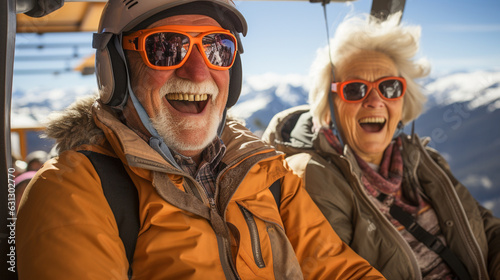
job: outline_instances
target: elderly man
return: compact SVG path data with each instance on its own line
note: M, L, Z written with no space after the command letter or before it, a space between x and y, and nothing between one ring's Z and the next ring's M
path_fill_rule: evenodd
M244 279L330 279L383 278L380 274L340 240L302 187L300 179L290 171L282 155L263 143L240 124L226 119L226 110L237 101L241 85L240 43L237 33L246 34L246 22L230 0L189 1L167 0L131 1L111 0L103 12L98 35L94 35L94 45L97 49L96 66L100 98L81 100L51 120L47 133L57 139L60 155L46 164L37 174L22 200L18 221L17 243L20 279ZM172 63L157 63L157 52L163 51L166 59L169 49L162 49L162 40L181 43L180 53ZM132 186L137 199L116 200L127 191L128 184ZM124 225L134 219L138 221L137 232ZM217 61L209 57L214 53L231 58Z

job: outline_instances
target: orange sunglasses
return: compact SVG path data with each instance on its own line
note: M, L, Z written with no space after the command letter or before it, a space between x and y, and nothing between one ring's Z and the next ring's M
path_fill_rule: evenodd
M345 81L345 82L332 83L331 87L331 91L337 93L345 102L352 103L362 102L368 95L372 88L376 88L381 97L386 100L396 100L401 98L404 96L406 89L406 83L405 79L401 77L390 76L388 77L384 77L373 82L359 79Z
M233 65L237 50L237 42L235 36L230 31L219 27L211 26L195 26L169 25L149 29L145 29L134 32L128 35L124 35L122 43L124 49L136 51L140 52L142 58L145 64L149 67L156 70L169 70L176 69L183 66L192 51L195 44L197 45L208 67L217 70L227 70ZM200 33L194 37L188 33Z

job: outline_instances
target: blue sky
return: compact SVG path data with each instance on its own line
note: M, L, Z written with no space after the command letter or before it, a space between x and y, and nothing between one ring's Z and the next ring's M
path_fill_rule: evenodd
M437 0L407 0L402 22L422 26L421 55L429 58L435 73L463 70L500 68L500 0ZM246 53L242 56L245 75L253 75L265 72L273 72L289 74L307 74L317 49L327 44L325 23L321 4L297 1L260 2L240 1L236 5L246 17L249 27L248 35L243 40ZM327 6L328 25L330 30L330 37L333 37L336 26L347 14L369 13L372 0L358 0L347 4L330 2ZM266 54L263 60L255 56L260 53ZM261 44L262 39L266 40L267 44Z
M431 62L434 74L465 70L490 69L500 70L500 5L500 0L437 0L407 0L402 22L422 26L421 56L427 57ZM242 56L244 76L250 76L267 73L307 75L317 49L323 47L327 44L325 23L321 4L302 1L237 1L236 5L247 19L249 30L247 36L242 39L245 51ZM72 85L87 84L95 85L95 78L91 76L83 77L78 74L65 74L61 75L15 75L13 89L26 89L33 86L51 87L60 84ZM334 34L335 28L344 17L350 14L369 13L372 0L359 0L345 4L332 2L327 5L328 24L331 38ZM66 41L88 43L88 47L79 49L80 54L94 53L90 47L91 37L90 32L76 35L61 34L40 36L22 34L18 36L16 43ZM35 67L47 68L49 64L44 62L26 64L16 61L16 69ZM77 65L78 59L70 62L49 62L53 64L59 63L63 67ZM21 56L24 52L19 50L16 54ZM59 54L65 50L54 50ZM69 50L68 56L74 51Z

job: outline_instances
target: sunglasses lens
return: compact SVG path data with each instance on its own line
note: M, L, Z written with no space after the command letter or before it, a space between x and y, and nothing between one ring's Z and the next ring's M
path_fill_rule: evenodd
M345 85L343 89L343 94L345 99L350 101L354 101L362 99L367 93L367 85L357 82L353 82Z
M215 66L227 67L231 65L233 61L236 47L236 43L232 37L228 35L220 33L212 33L204 36L202 42L205 54L211 64Z
M403 85L401 81L393 79L392 79L381 82L379 85L379 89L382 94L387 98L389 99L393 99L401 97L403 93Z
M174 66L180 63L184 58L187 52L187 49L189 45L189 38L185 35L173 32L160 32L149 35L145 40L145 48L148 60L152 65L159 66Z

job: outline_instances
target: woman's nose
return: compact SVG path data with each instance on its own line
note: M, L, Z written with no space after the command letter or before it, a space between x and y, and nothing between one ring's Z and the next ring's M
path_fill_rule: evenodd
M379 107L384 106L384 101L381 96L377 89L373 88L372 88L368 94L368 96L363 101L363 106L366 106L375 108Z

